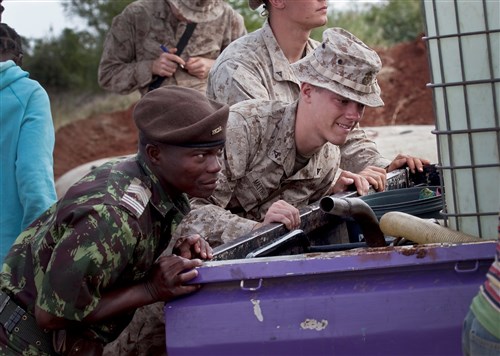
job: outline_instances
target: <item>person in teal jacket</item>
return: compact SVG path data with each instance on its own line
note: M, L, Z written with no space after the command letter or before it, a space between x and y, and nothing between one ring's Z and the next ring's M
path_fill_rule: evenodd
M38 82L29 78L29 73L21 69L23 52L22 51L21 38L16 31L4 23L0 23L0 153L1 157L0 176L0 263L2 263L13 242L22 231L57 200L54 181L53 164L53 153L55 141L55 136L48 94Z

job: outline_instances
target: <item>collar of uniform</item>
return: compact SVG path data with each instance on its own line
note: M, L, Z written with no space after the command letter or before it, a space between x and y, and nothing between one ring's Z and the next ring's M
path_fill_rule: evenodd
M272 64L273 78L277 81L288 81L295 82L298 86L301 82L297 79L292 70L289 62L282 51L276 39L267 19L262 28L262 37L268 52ZM306 55L312 52L314 48L318 46L321 43L309 38L306 47Z
M322 171L330 169L332 164L329 160L336 156L333 153L338 147L330 143L327 143L322 146L322 148L310 158L306 166L305 166L296 172L290 177L287 179L291 181L296 180L301 180L314 179L322 176L325 173Z
M306 56L310 54L315 48L321 44L321 42L319 42L311 38L309 38L306 45Z
M287 59L278 44L270 26L267 20L266 21L262 28L262 37L270 58L272 67L273 77L276 81L290 81L294 82L299 85L299 81L295 76L293 72Z
M137 157L138 162L147 177L147 182L145 182L148 186L152 193L150 201L162 216L166 216L166 215L171 209L176 208L182 213L186 215L189 210L189 202L187 197L184 193L176 199L172 199L164 190L161 185L158 179L153 173L149 167L139 153Z

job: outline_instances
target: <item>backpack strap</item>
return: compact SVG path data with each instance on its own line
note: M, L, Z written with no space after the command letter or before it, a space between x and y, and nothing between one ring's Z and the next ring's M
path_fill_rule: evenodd
M184 50L197 25L197 23L193 23L191 22L187 24L186 28L178 42L176 46L177 50L176 55L180 56ZM158 77L149 85L148 90L149 91L160 87L163 82L166 78L167 77Z

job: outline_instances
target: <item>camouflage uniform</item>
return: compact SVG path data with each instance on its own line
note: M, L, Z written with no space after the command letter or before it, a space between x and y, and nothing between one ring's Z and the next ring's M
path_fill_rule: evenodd
M138 89L143 95L147 92L148 86L155 78L152 73L152 64L162 53L159 45L164 44L168 48L175 48L186 27L186 22L180 22L170 11L167 0L157 1L138 0L128 5L123 12L114 18L111 28L106 38L99 68L98 78L100 86L107 90L123 94L128 94ZM181 57L186 60L190 57L198 56L211 59L215 59L229 43L246 33L243 18L226 3L222 2L224 10L220 17L213 21L198 23L196 28ZM176 85L193 88L205 93L207 80L192 76L186 71L179 68L172 77L165 79L162 85Z
M223 53L218 57L211 70L208 78L207 97L217 101L231 105L249 99L264 99L291 102L298 98L300 87L300 83L294 74L287 59L279 46L267 20L262 28L251 33L231 43ZM312 39L309 39L305 51L307 55L320 43Z
M103 356L114 356L118 355L123 356L127 355L140 356L157 356L166 355L165 321L163 308L165 303L159 302L153 304L147 305L137 309L132 320L115 341L105 346Z
M209 199L193 198L191 202L192 211L182 221L176 234L198 233L206 237L209 243L213 246L230 241L234 238L250 231L258 222L263 220L266 212L273 202L282 199L299 208L318 200L328 191L338 169L340 161L339 146L328 143L312 156L304 167L294 172L296 160L295 133L295 118L297 102L291 104L275 101L252 100L232 105L227 127L226 146L226 158L223 163L222 173L215 191ZM278 190L279 194L271 195Z
M162 189L157 179L139 155L127 159L110 162L94 170L71 188L62 200L55 204L33 223L18 237L4 263L0 279L0 287L20 305L33 315L36 305L51 314L68 320L81 321L92 312L99 302L101 295L112 289L128 286L144 279L154 262L169 243L173 231L189 208L187 197L183 195L173 201ZM131 320L133 312L87 327L104 344L114 340ZM11 348L20 343L11 337L8 343Z
M253 99L262 99L292 102L298 98L300 90L300 83L294 74L288 61L279 46L268 22L266 22L262 28L245 36L230 44L226 50L217 59L209 75L207 91L207 97L231 105L244 100ZM384 167L388 166L391 161L381 156L374 142L368 139L364 131L358 126L351 132L345 144L340 147L342 157L341 168L354 172L359 172L369 165ZM309 39L306 48L306 55L320 43Z

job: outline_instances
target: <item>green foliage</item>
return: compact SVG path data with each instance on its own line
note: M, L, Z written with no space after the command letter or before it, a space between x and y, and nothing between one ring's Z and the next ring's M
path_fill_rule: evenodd
M113 19L117 14L121 13L126 6L135 0L71 0L62 3L66 13L86 20L89 30L103 40L109 29Z
M388 44L393 44L406 41L412 41L420 34L424 32L424 21L422 15L421 3L419 0L401 1L391 0L386 7L382 9L377 6L374 10L377 15L377 23L383 28L384 38Z
M261 10L253 10L249 8L247 0L228 0L228 2L233 8L244 17L245 25L248 32L249 33L261 28L267 17L267 16L261 14Z
M351 32L371 46L383 46L387 47L401 42L414 40L418 35L424 31L424 23L422 15L420 0L391 0L378 4L362 3L358 3L349 10L340 12L334 12L329 18L329 27L341 27L346 29Z
M70 29L65 29L59 37L53 38L36 40L32 52L33 54L26 57L24 68L30 72L31 77L39 81L47 90L54 91L58 91L72 89L95 90L97 85L96 80L97 66L99 59L97 53L96 38L87 32L75 32Z
M37 80L50 92L58 92L70 90L97 92L101 91L97 83L97 72L104 40L114 17L134 0L72 0L62 4L68 16L75 16L86 20L87 26L85 30L77 32L67 28L57 37L35 40L34 45L28 49L24 67L30 72L31 77Z

